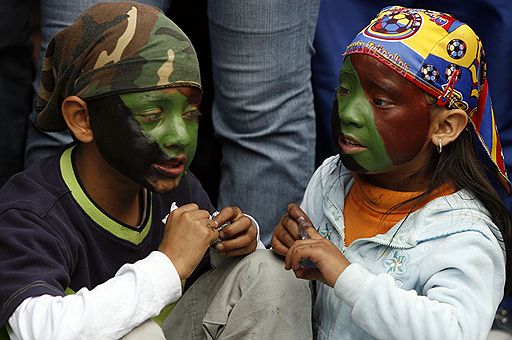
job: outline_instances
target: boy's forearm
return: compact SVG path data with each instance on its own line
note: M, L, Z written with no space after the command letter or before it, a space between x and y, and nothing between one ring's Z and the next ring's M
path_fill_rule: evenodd
M153 252L147 257L133 264L124 265L117 273L115 277L98 286L91 290L82 289L75 294L63 297L45 295L26 299L16 310L9 320L9 324L12 329L11 339L96 339L119 338L126 334L141 323L152 317L158 315L163 307L178 300L182 293L181 283L178 275L171 261L163 254L159 252Z

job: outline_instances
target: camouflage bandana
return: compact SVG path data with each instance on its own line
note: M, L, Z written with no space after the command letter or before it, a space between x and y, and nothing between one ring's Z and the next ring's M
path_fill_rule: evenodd
M62 102L67 96L76 95L85 100L116 94L143 91L169 87L192 86L201 89L199 67L195 50L186 35L168 18L157 8L134 2L116 2L114 3L100 3L93 6L80 15L75 23L56 34L49 43L42 69L41 83L36 104L37 126L43 130L52 131L65 130L67 127L60 111Z

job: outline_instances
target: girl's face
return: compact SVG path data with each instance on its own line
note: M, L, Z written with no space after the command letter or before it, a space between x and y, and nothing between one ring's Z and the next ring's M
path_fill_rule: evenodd
M335 109L338 114L334 118L335 132L343 163L351 171L370 174L392 173L400 170L411 173L415 169L421 169L428 161L432 148L429 144L429 134L431 126L431 111L432 105L428 103L426 96L419 88L372 57L365 55L350 55L346 60L340 73L340 85L336 93Z
M115 169L135 182L154 191L162 193L173 189L178 185L183 174L190 164L196 152L198 127L198 108L201 98L201 92L197 89L190 87L180 87L125 94L119 96L126 109L114 110L108 114L109 118L96 123L95 135L96 143L104 159Z

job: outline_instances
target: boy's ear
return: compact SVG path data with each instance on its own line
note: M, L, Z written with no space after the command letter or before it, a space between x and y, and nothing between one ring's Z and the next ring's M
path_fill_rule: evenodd
M437 148L440 143L445 146L453 141L458 138L461 132L465 129L468 122L468 117L465 111L458 109L442 109L437 112L434 119L435 119L434 131L433 131L431 139L432 142Z
M89 143L93 141L93 133L89 121L89 115L86 102L78 96L67 96L64 100L61 106L61 110L65 121L69 129L76 139L83 143Z

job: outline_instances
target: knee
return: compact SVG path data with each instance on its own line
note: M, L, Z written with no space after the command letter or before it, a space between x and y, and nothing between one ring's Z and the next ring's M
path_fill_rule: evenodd
M282 258L271 250L257 250L246 257L239 263L243 268L243 279L248 285L253 286L259 291L264 292L269 298L276 299L299 299L303 297L308 301L311 296L309 285L309 281L297 279L292 271L285 270L284 266L284 262Z

